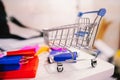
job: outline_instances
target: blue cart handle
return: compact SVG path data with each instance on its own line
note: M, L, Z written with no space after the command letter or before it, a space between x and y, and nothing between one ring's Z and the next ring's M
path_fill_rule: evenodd
M96 13L98 13L96 14L102 17L105 15L106 11L106 9L104 8L99 9L101 10L95 11L83 12L79 12L78 15L78 17L82 17L83 15L83 14Z

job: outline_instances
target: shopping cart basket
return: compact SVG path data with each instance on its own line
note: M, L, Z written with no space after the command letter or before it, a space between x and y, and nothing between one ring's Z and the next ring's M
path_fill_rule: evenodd
M45 43L51 47L60 47L69 49L67 48L71 47L78 48L78 49L82 48L87 49L92 49L95 39L98 29L100 22L102 18L105 14L106 13L106 9L103 8L97 11L83 12L81 12L79 13L78 16L77 22L74 24L65 25L52 28L48 29L44 29L43 32ZM97 14L92 14L95 13Z

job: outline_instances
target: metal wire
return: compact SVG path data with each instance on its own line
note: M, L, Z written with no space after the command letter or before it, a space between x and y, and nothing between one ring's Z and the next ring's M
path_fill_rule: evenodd
M52 47L52 46L65 47L72 47L70 46L79 48L83 47L92 48L94 43L95 39L98 29L100 22L102 18L103 17L100 17L97 15L92 23L90 22L90 18L82 18L80 17L77 22L78 23L67 25L59 26L54 28L46 29L43 30L43 34L45 34L44 37L45 41L48 45Z

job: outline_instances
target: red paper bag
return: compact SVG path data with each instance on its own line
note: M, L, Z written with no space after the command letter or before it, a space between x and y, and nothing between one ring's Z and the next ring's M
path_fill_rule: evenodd
M0 72L0 79L7 79L20 78L34 78L36 76L36 72L38 67L38 64L39 60L37 56L33 57L35 58L30 59L28 63L21 65L20 69L18 70L10 71Z

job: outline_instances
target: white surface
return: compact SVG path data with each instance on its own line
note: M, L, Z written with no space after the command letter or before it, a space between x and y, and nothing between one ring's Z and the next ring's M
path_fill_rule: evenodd
M22 40L10 39L0 39L0 48L2 48L6 50L19 49L26 46L30 45L43 44L44 42L43 38L39 37L38 38L34 38L26 40Z
M56 70L56 64L49 65L51 64L45 65L44 61L45 63L46 58L45 58L47 54L42 54L40 57L40 62L36 78L34 79L37 80L108 80L113 73L114 71L114 67L113 65L99 59L97 59L98 63L98 65L94 68L92 68L90 64L90 60L80 61L76 63L65 63L63 64L64 68L64 71L60 73L59 74ZM78 51L79 53L80 59L90 59L94 56L92 56L82 51Z

